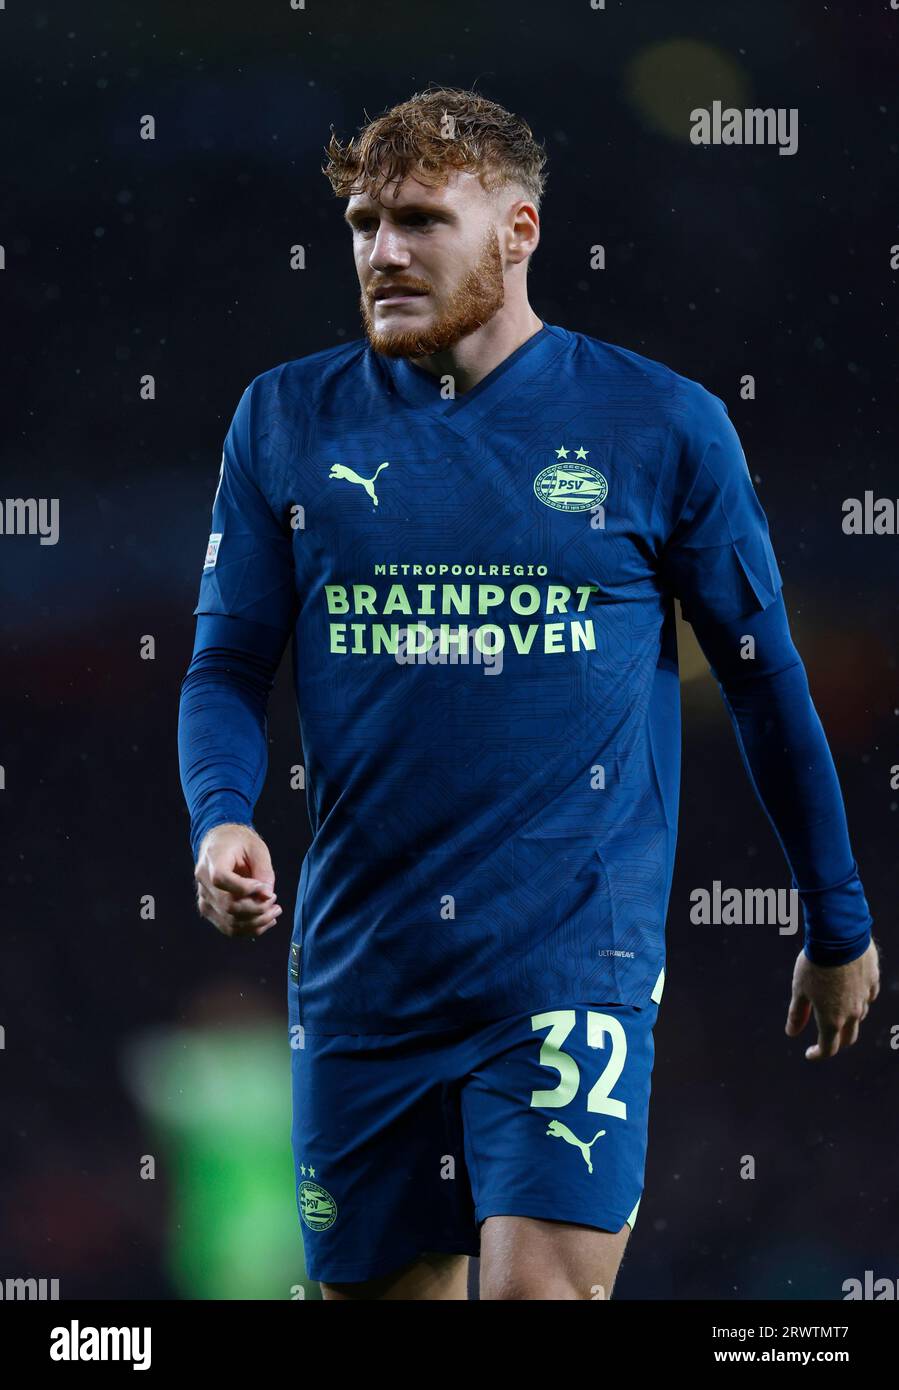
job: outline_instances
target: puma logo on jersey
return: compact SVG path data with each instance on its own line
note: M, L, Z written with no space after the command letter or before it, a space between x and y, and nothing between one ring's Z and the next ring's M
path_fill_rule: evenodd
M599 1131L589 1143L584 1142L577 1138L568 1127L557 1120L553 1120L549 1124L546 1134L550 1136L563 1138L566 1142L578 1148L581 1152L587 1165L588 1172L592 1174L593 1168L590 1154L590 1150L597 1139L606 1133L604 1129Z
M341 479L363 486L376 507L379 503L374 486L375 481L382 470L388 467L389 463L385 461L377 469L374 475L368 479L363 478L350 468L341 464L333 465L329 474L329 479Z

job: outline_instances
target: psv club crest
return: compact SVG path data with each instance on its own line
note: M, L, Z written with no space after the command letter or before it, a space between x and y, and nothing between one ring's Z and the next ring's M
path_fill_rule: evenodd
M534 480L534 492L538 499L551 508L562 511L587 511L603 503L608 495L608 482L601 472L586 463L588 452L583 447L572 451L563 446L556 451L557 461L540 472Z

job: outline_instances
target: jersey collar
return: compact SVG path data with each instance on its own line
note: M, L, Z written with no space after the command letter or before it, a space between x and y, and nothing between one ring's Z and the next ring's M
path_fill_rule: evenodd
M442 398L440 379L406 359L389 358L369 350L386 371L395 389L406 404L418 411L424 409L449 425L459 434L466 436L472 432L487 413L549 365L565 348L566 330L544 323L542 327L499 364L473 388L451 400Z

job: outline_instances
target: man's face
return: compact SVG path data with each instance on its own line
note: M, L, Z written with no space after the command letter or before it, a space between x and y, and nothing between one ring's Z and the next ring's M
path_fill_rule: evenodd
M365 193L350 197L345 216L352 230L354 256L361 289L361 311L366 332L374 350L392 357L412 357L442 352L490 320L504 304L503 263L495 224L496 206L473 173L454 171L444 185L431 189L411 177L384 188L377 202Z

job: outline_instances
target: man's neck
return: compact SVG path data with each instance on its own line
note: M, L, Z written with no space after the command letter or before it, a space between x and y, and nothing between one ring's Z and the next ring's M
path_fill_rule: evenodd
M454 346L442 352L410 359L418 366L438 377L449 376L454 379L456 396L468 392L544 326L526 300L519 313L509 314L503 309L481 328L459 340Z

